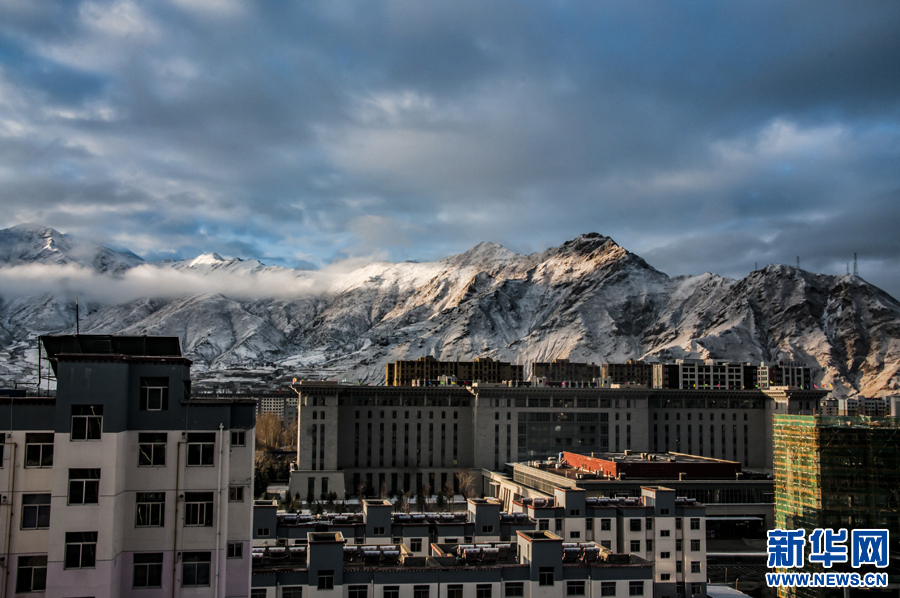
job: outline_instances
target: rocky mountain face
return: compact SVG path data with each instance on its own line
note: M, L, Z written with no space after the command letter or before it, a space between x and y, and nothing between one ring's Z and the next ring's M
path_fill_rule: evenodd
M525 364L559 358L596 363L641 358L653 361L695 357L755 361L796 359L818 368L817 384L833 384L837 395L884 395L900 389L900 302L857 277L822 275L774 264L736 281L711 274L671 278L602 235L591 233L540 253L521 255L485 242L462 254L431 263L373 263L330 276L263 265L255 260L225 259L213 253L178 262L145 263L131 253L81 246L52 229L25 225L0 232L0 382L33 382L37 372L37 335L75 332L71 271L60 270L59 289L29 294L21 283L13 293L4 291L5 280L21 280L20 270L36 264L89 271L93 287L109 282L105 294L81 300L81 333L178 335L199 379L276 384L294 377L322 375L366 383L382 383L385 362L431 355L440 359L468 359L483 355ZM135 294L133 285L179 276L173 290Z

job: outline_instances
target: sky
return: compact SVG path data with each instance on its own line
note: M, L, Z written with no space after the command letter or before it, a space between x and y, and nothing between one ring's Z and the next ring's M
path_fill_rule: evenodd
M737 278L773 262L829 274L844 274L858 253L860 276L900 298L900 3L891 1L607 2L468 0L425 2L409 0L250 2L241 0L75 1L0 0L0 229L26 222L50 226L79 239L130 250L148 260L189 258L208 251L290 267L321 268L347 260L433 261L488 240L522 253L538 252L587 232L603 233L669 275L711 273Z

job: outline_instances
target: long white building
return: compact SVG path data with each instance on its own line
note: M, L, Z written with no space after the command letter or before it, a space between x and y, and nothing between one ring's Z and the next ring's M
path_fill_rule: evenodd
M40 339L57 379L57 397L0 397L0 428L5 431L0 474L0 536L3 549L3 597L43 592L46 596L110 598L119 596L180 597L249 596L255 403L244 399L192 399L190 392L190 361L182 356L177 337L45 336Z

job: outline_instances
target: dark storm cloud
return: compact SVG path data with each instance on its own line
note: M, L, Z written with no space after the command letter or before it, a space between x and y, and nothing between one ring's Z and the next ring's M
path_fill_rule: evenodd
M798 253L805 268L831 272L859 251L870 281L900 295L896 264L900 243L887 232L897 222L900 148L899 4L872 2L864 10L844 2L677 3L459 2L430 5L411 1L268 3L198 0L124 2L9 2L0 7L0 194L5 210L0 226L33 220L132 250L148 258L181 258L209 251L304 268L354 256L423 260L439 258L488 239L522 252L539 251L590 230L602 232L670 274L711 271L737 277L769 261L792 263Z

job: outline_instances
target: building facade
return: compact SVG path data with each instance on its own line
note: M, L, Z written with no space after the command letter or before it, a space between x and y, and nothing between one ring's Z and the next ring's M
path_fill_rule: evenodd
M872 590L869 595L895 595L900 587L900 540L896 532L900 526L900 421L895 418L839 417L779 414L774 417L776 440L774 449L776 528L786 530L804 529L806 537L816 528L847 529L889 529L889 559L887 568L864 567L860 569L852 569L849 563L833 564L829 571L879 572L888 574L890 586L881 593ZM823 597L830 595L826 589L802 588L779 588L779 596ZM817 573L824 571L823 567L805 561L804 567L790 571Z
M6 431L0 475L3 515L0 519L0 534L4 538L5 596L42 592L49 596L131 597L137 589L142 596L246 596L249 590L254 428L254 405L252 401L193 399L190 394L190 361L181 356L178 338L122 337L78 335L40 338L57 380L57 397L20 397L0 399L0 426Z
M524 378L524 366L494 360L486 357L477 358L473 361L440 361L431 356L425 356L414 360L403 360L386 364L385 377L385 385L391 386L432 385L439 384L442 378L453 378L460 384L476 382L496 383L509 382L522 382Z
M791 389L749 390L672 390L629 387L624 389L495 386L371 387L306 381L296 385L299 395L298 454L290 485L291 494L319 496L330 491L347 496L375 496L383 487L387 493L418 492L426 485L435 492L454 482L458 469L500 470L508 463L542 459L564 452L671 452L738 461L748 468L772 471L772 414L814 412L827 391Z

